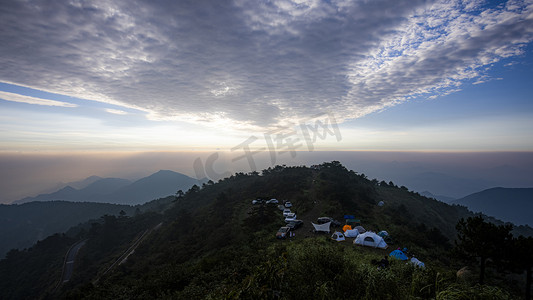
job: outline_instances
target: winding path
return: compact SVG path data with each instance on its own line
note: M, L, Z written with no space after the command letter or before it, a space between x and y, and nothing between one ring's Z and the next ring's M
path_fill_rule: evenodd
M62 274L61 283L65 283L68 282L71 278L73 273L74 265L75 258L80 249L84 246L87 241L88 240L83 240L78 242L71 246L67 253L64 264L63 265L63 270Z

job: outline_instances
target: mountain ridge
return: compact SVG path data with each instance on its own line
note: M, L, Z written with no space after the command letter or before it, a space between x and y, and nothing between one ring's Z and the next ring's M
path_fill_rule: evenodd
M475 212L481 212L484 214L495 217L504 221L511 222L517 225L533 225L533 215L529 212L533 211L533 188L516 188L494 187L477 192L451 202L451 204L463 205Z
M69 185L58 190L52 193L38 195L34 197L27 197L13 202L12 204L20 204L37 201L51 201L58 200L76 202L92 202L133 205L144 203L151 200L164 197L175 194L178 189L186 190L195 184L200 185L206 180L198 180L177 172L169 170L161 170L157 172L133 182L129 180L120 178L101 178L89 184L83 188L77 189ZM88 178L94 178L98 176L92 176Z
M70 186L76 189L82 189L93 183L98 180L103 179L102 177L94 175L93 175L84 179L68 182L67 183L61 182L58 183L37 193L37 195L44 194L49 194L57 191L67 186ZM29 196L22 199L26 198L33 197L34 196ZM10 202L13 203L16 201L18 201L21 199Z
M428 171L409 176L408 180L404 180L410 182L409 187L414 190L421 191L431 191L432 194L453 198L460 198L465 196L494 186L494 182L488 180L464 178L458 176L445 173Z
M442 195L435 195L427 190L420 193L421 195L429 198L433 198L440 201L447 203L451 203L453 201L457 199L455 198Z

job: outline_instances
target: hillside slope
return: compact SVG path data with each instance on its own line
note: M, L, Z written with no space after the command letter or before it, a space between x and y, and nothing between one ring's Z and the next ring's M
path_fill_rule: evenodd
M0 245L0 257L4 257L5 253L14 248L23 249L31 246L37 241L55 233L63 233L71 227L88 220L98 218L104 214L117 215L122 210L131 216L134 212L135 208L130 206L101 203L77 203L62 201L49 201L47 202L33 202L17 205L0 205L0 239L2 242Z
M36 245L34 250L11 252L7 259L0 262L0 290L4 299L21 299L38 297L88 299L143 299L166 298L185 299L226 298L267 299L271 298L294 299L338 298L379 299L436 298L436 293L456 281L449 276L457 271L449 254L457 220L473 215L465 207L448 205L396 186L369 180L363 175L347 170L336 161L313 168L279 166L251 174L238 173L215 184L208 184L190 189L162 213L141 214L134 217L103 217L99 223L86 226L86 231L75 230L77 237L87 239L87 244L80 250L72 280L55 291L53 278L49 275L52 269L61 268L57 263L36 269L31 274L34 282L40 282L31 289L25 289L15 280L22 275L8 267L17 264L24 270L31 268L24 261L39 260L41 251L52 246L47 243ZM328 235L313 233L311 223L319 217L329 216L341 221L345 214L355 215L366 229L374 231L387 230L394 241L387 250L353 246L352 239L342 243L331 242ZM276 240L275 233L285 223L277 205L253 205L251 201L258 198L288 200L294 203L292 209L304 223L304 227L296 230L296 237L289 240ZM378 270L371 261L381 259L396 247L406 247L427 265L428 269L418 269L409 264L392 262L389 270ZM122 264L114 264L141 235L145 238ZM57 246L57 258L64 254L64 246ZM52 255L50 261L61 261ZM383 207L377 204L384 200ZM73 239L67 234L64 239Z

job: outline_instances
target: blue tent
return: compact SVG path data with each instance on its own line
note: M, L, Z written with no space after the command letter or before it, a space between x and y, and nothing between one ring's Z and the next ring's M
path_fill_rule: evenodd
M388 255L391 257L401 260L408 260L408 257L400 250L394 250Z
M384 238L387 236L389 236L388 232L384 231L380 231L379 233L378 231L378 235Z
M351 215L344 215L344 219L355 219L355 216Z

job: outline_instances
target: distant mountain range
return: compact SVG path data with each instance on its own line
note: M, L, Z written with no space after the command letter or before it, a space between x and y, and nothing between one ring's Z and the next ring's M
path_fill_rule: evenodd
M45 194L52 193L68 186L70 186L76 189L80 189L84 188L93 183L104 178L97 176L93 175L82 180L65 183L61 182L56 184L55 186L47 188L47 189L40 191L41 194Z
M450 202L452 204L456 204L465 206L475 212L481 212L486 215L495 217L504 221L513 223L516 225L533 225L533 188L507 188L497 187L484 190Z
M93 202L134 205L144 203L151 200L164 197L175 194L180 189L185 191L195 184L200 185L206 180L198 180L182 174L168 170L162 170L147 177L142 178L134 182L125 179L117 178L100 178L96 176L92 176L82 181L78 182L80 187L88 183L85 187L78 189L69 185L58 190L52 193L43 194L33 197L27 197L12 203L19 204L37 201L52 201L57 200L77 202Z
M453 198L457 199L476 192L496 186L498 184L488 180L464 178L437 172L425 172L406 176L402 179L395 182L406 186L415 191L430 191L434 194L436 199L445 202Z

